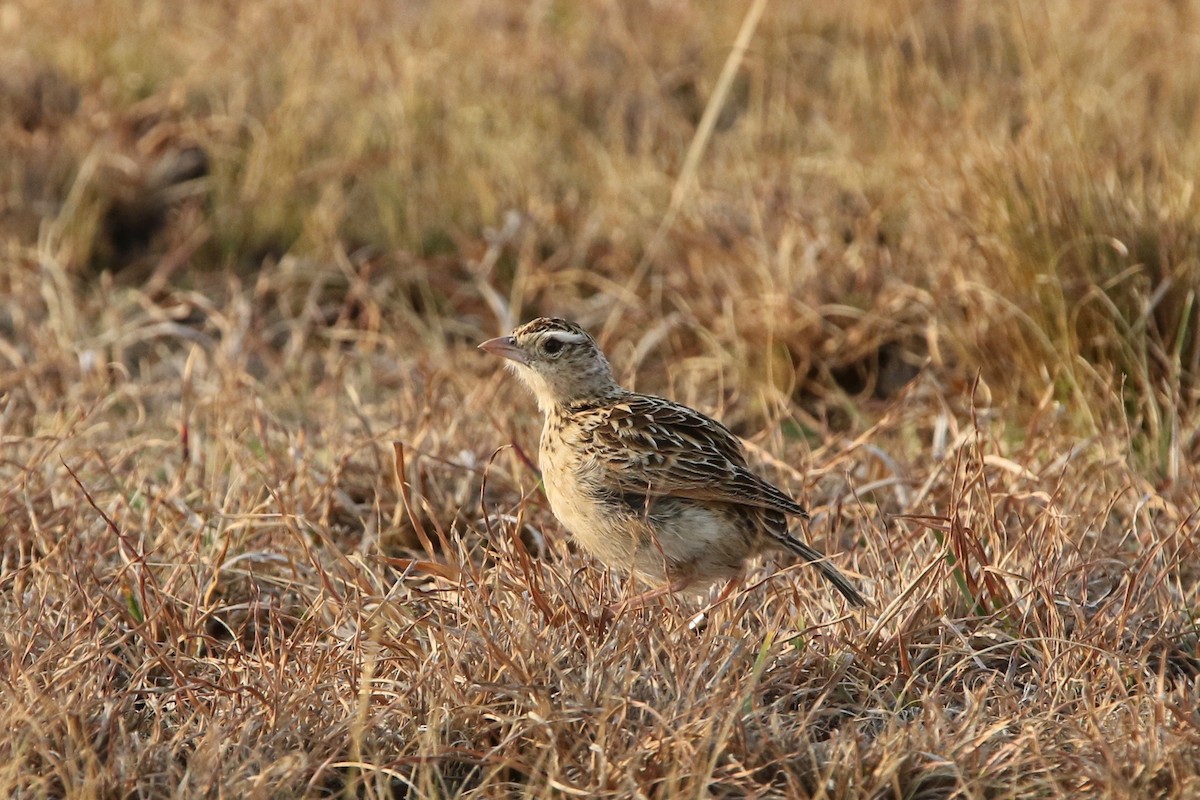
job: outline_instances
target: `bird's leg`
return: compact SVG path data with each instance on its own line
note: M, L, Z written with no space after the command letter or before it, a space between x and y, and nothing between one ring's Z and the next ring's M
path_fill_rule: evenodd
M713 602L709 606L710 609L719 605L729 598L742 585L743 576L739 574L729 579L729 580Z
M607 610L614 615L626 611L636 610L646 606L655 599L678 592L687 587L689 581L685 579L676 579L666 584L610 605Z
M740 573L730 578L716 598L699 612L693 616L689 623L689 629L697 629L704 625L708 614L715 608L727 600L742 585L743 577Z

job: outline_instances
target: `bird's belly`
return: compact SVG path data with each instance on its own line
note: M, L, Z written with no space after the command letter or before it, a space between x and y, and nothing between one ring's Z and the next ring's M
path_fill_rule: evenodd
M727 505L706 503L682 498L660 498L651 507L649 514L653 539L640 553L638 571L648 576L661 576L682 584L700 588L717 580L731 577L738 573L749 552L748 540L735 520L735 511Z
M546 492L553 514L583 549L608 566L629 571L636 570L635 558L639 549L639 540L645 535L638 520L629 514L623 514L609 503L598 498L596 492L580 479L577 470L548 469L543 472Z
M656 498L646 505L592 485L576 471L549 469L544 472L546 493L555 515L582 548L609 567L639 575L653 583L668 581L699 587L737 574L749 550L748 539L739 529L728 506L704 503L680 498Z

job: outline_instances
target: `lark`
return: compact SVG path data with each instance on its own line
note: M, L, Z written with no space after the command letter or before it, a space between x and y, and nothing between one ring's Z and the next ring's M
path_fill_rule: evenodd
M865 606L865 600L852 583L819 552L789 532L788 517L807 518L806 510L786 493L751 470L741 441L726 426L698 411L663 398L629 391L617 384L611 365L591 335L574 323L558 318L537 318L515 329L510 335L484 341L479 348L503 358L530 389L544 417L539 457L546 494L554 514L584 550L606 565L635 575L656 587L632 599L636 606L670 593L702 590L721 579L729 581L718 602L737 587L748 559L767 550L784 550L813 565L853 606Z

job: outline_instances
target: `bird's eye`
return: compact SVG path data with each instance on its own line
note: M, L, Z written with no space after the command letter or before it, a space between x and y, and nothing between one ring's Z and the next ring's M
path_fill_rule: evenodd
M545 341L543 348L546 353L552 355L558 354L564 348L564 342L555 338L550 338Z

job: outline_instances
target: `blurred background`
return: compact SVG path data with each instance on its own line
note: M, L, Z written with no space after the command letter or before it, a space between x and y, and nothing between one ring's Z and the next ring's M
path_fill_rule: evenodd
M1200 11L1194 3L780 2L761 9L720 2L403 2L356 0L342 4L46 0L0 4L0 233L6 250L0 279L11 294L30 274L83 295L132 288L195 332L237 295L255 304L255 331L303 349L297 337L322 336L368 348L383 335L438 349L471 342L540 313L569 315L600 332L629 374L652 351L701 375L747 389L757 415L793 400L824 421L849 399L889 398L925 367L953 386L981 377L996 399L1029 410L1050 399L1070 405L1080 430L1129 419L1161 456L1163 433L1194 407L1200 346L1194 295L1200 280L1200 201L1194 187L1200 159ZM102 313L63 335L86 339ZM19 328L9 311L0 329Z

